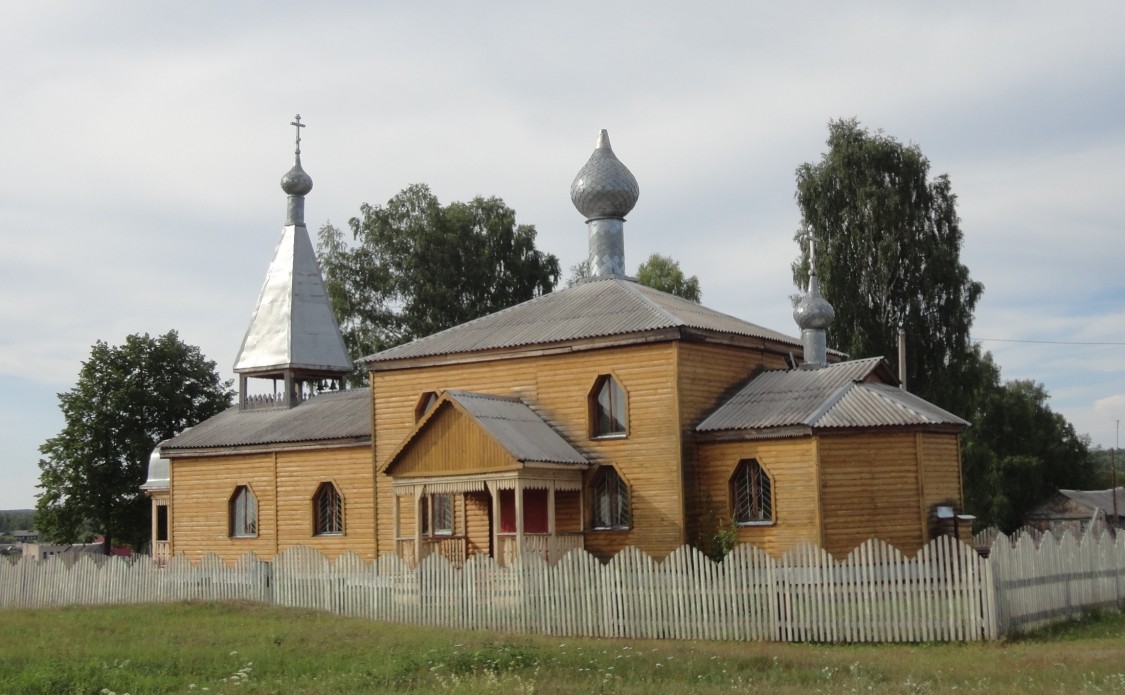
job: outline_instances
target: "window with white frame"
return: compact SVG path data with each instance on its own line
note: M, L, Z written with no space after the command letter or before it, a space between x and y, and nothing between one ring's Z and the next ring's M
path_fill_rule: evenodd
M313 501L314 535L335 535L342 534L344 529L344 512L343 499L337 487L331 482L324 482L318 488L314 496Z
M592 508L593 512L592 525L595 530L627 529L631 526L630 504L628 486L612 466L604 466L597 471L592 480Z
M236 538L256 537L258 533L258 514L256 497L248 485L237 486L229 501L228 509L229 517L229 536Z
M772 523L773 519L772 484L768 474L754 458L740 461L730 481L733 513L736 523L748 525Z

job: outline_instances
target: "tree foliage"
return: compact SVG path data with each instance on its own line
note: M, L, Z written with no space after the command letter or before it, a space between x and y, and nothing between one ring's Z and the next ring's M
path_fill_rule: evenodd
M1026 380L1015 380L991 384L978 412L972 414L973 426L964 435L963 471L966 507L977 515L982 525L992 525L1009 532L1020 526L1025 513L1061 488L1084 489L1098 485L1098 470L1090 453L1088 438L1077 434L1072 425L1060 414L1053 412L1047 404L1049 397L1042 384Z
M57 542L73 544L95 533L104 534L106 552L114 543L123 542L139 548L149 537L148 502L138 487L145 482L149 457L156 444L229 407L233 394L230 382L221 382L213 361L207 360L198 348L182 342L175 330L158 337L135 334L127 337L124 344L116 347L99 340L82 366L76 386L58 396L65 421L64 430L41 445L40 477L35 524L44 537Z
M968 269L959 261L962 236L949 178L945 175L929 180L929 161L915 145L905 145L880 132L870 133L854 119L829 123L828 151L817 164L804 163L797 170L797 198L804 228L796 234L803 253L793 265L793 278L799 287L806 287L809 269L807 233L813 234L818 241L817 269L824 296L831 302L837 314L829 333L829 345L856 357L881 355L896 365L898 326L905 327L907 347L907 381L913 391L947 408L962 407L961 374L976 367L962 363L970 357L969 338L974 309L984 287L970 278Z
M319 231L318 254L329 294L347 347L354 359L472 320L552 291L561 276L558 258L535 249L535 226L516 224L515 212L497 197L478 197L467 203L455 202L443 206L426 185L416 184L401 191L382 206L361 205L361 215L348 221L356 247L346 245L341 231L329 224Z
M803 251L792 267L795 284L805 288L809 271L808 234L817 237L817 269L822 292L837 314L830 329L829 344L855 357L882 356L897 365L897 334L900 324L905 328L907 347L907 380L910 390L972 422L962 438L962 467L966 511L978 516L979 523L1011 530L1020 524L1023 514L1060 487L1079 488L1097 483L1087 441L1061 416L1047 406L1048 395L1042 385L1027 381L1003 381L991 355L969 341L974 311L983 289L960 261L962 233L948 176L929 179L929 162L916 145L905 145L880 132L871 133L853 119L829 122L828 151L818 163L801 165L795 174L803 227L796 237Z
M697 276L686 277L680 267L679 262L670 257L654 253L639 266L636 275L636 280L640 284L693 301L697 303L701 302L701 292L699 280Z

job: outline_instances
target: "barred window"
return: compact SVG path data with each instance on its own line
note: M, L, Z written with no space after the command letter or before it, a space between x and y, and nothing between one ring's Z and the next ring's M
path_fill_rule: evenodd
M773 522L772 487L769 476L755 459L747 459L740 461L730 482L735 522L741 524L752 524Z
M324 482L318 488L313 499L314 535L321 535L342 534L344 529L344 513L342 496L334 484L330 482Z
M598 470L592 481L593 529L627 529L631 526L630 505L628 487L614 468L606 466Z
M626 394L616 379L610 375L602 375L596 383L590 394L590 414L591 436L598 437L604 436L623 435L627 433L627 403Z
M237 538L256 537L258 532L257 523L257 503L255 495L248 486L237 486L229 501L229 536Z

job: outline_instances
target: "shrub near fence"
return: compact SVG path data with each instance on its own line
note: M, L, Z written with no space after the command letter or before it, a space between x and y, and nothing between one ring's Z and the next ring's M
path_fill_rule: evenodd
M1072 537L1039 541L1026 534L1014 543L997 534L988 559L951 538L938 538L909 559L884 542L871 539L839 562L821 549L803 544L775 559L754 546L739 546L721 563L714 563L693 548L682 547L660 562L631 547L604 564L583 551L571 551L551 567L531 554L509 567L498 567L490 557L474 556L460 569L434 554L413 569L391 553L369 563L350 553L330 561L311 548L292 548L268 564L248 553L230 568L211 555L196 565L179 556L161 569L146 557L132 561L83 556L73 563L59 560L0 562L0 607L30 607L93 603L241 599L317 609L378 620L459 628L594 637L851 642L955 641L989 639L1032 625L1063 619L1092 608L1121 604L1125 538L1090 533L1080 541Z

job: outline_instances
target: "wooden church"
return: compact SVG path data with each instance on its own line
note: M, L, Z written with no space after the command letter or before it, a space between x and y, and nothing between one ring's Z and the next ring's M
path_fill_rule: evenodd
M779 555L797 542L810 541L841 557L872 536L913 553L938 532L937 510L960 510L962 498L958 435L968 423L902 389L882 359L846 361L826 348L826 331L834 313L819 291L815 273L794 314L803 336L797 339L638 284L624 274L624 221L640 195L635 177L616 157L603 130L594 151L571 185L571 199L588 224L590 278L576 285L362 359L369 375L369 388L345 391L343 378L352 368L336 325L302 214L312 182L300 165L300 136L294 166L281 181L288 198L287 221L235 364L240 386L239 404L158 446L145 487L153 503L153 546L158 557L217 553L229 562L250 550L267 559L292 546L311 546L332 557L349 550L369 559L391 551L412 562L439 552L458 564L473 554L489 554L505 565L524 552L554 560L578 547L606 560L628 545L660 558L683 544L696 544L717 519L736 529L738 539ZM251 395L250 385L268 383L267 395Z

